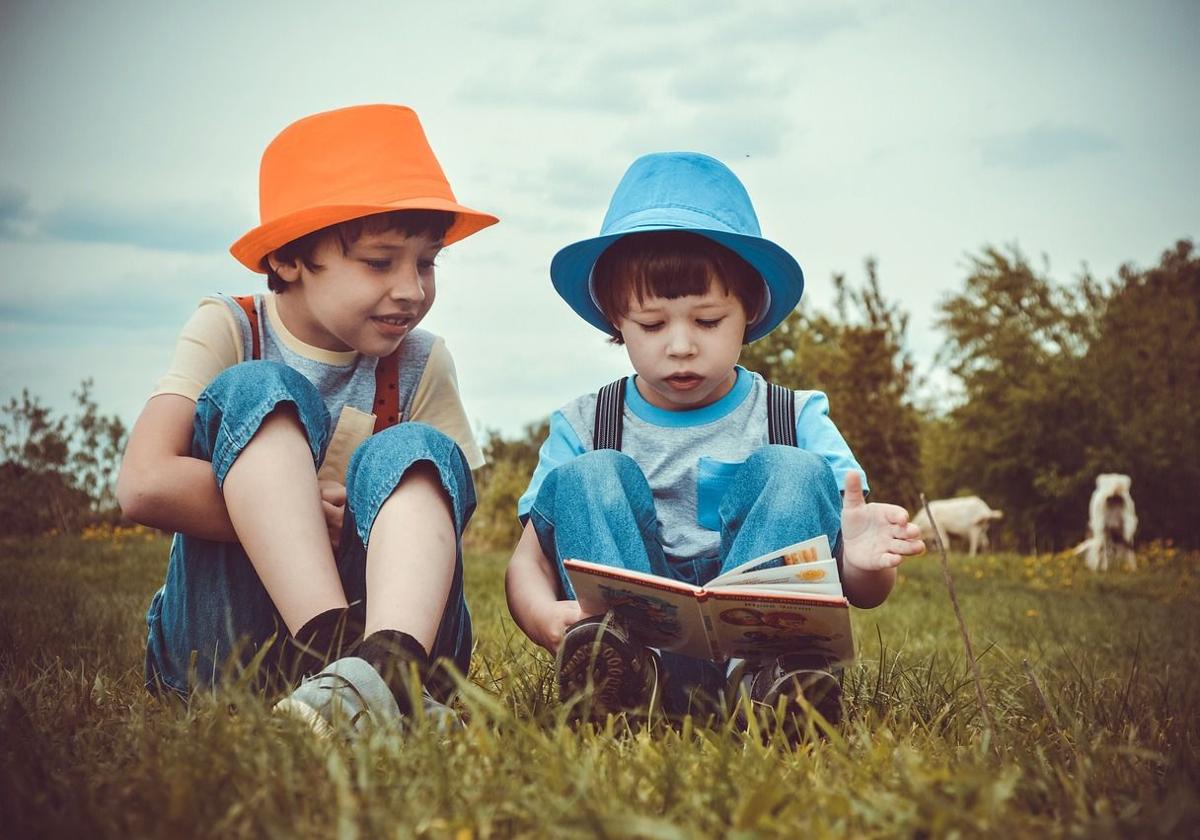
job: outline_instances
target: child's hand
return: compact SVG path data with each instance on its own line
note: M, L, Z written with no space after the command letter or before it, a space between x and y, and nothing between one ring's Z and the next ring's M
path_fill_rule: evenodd
M346 489L344 485L332 480L319 480L318 483L323 511L331 544L336 550L339 546L343 523L346 498Z
M844 546L844 563L866 571L877 571L898 566L906 557L920 555L926 551L917 526L909 522L908 511L897 505L878 503L866 503L863 493L861 477L857 471L851 471L846 476L843 502L842 527Z
M584 617L583 613L578 601L553 601L540 615L530 635L532 641L556 654L566 629Z

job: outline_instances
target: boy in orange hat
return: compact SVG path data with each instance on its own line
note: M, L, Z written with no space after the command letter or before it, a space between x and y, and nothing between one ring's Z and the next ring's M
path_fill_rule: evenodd
M276 706L326 733L341 719L355 726L422 714L456 722L431 665L443 659L467 672L472 630L462 588L461 534L476 504L470 471L483 463L459 398L453 362L441 339L417 327L435 298L435 259L442 248L498 221L457 202L412 110L393 105L368 105L315 114L288 126L264 151L260 173L260 224L231 246L232 254L247 268L266 275L272 294L204 299L182 332L173 361L133 427L117 488L122 510L134 521L175 532L165 584L154 596L148 613L147 686L185 694L260 656L259 673L301 683Z

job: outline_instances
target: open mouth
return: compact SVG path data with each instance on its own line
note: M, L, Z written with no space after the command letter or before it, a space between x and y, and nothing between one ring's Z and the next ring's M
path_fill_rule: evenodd
M703 377L696 374L677 374L667 377L666 382L673 388L677 390L689 390L696 387L703 381Z
M401 335L405 333L413 323L414 319L412 315L390 315L386 316L372 316L370 320L384 333L390 335Z
M372 320L376 322L393 326L408 326L413 320L411 316L397 315L393 316L372 316Z

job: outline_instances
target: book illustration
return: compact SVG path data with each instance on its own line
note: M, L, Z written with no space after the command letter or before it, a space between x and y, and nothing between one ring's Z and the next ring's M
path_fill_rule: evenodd
M828 583L836 585L837 590L841 591L836 561L830 559L806 561L802 564L778 565L736 573L732 572L721 576L707 586L740 586L754 584L803 584Z
M760 626L764 623L762 614L759 610L748 608L739 607L724 610L718 613L719 620L729 624L741 626Z
M787 566L815 562L819 560L820 556L818 550L812 546L805 546L792 551L784 553L781 557L783 565Z
M731 608L718 613L719 620L729 624L741 626L764 626L789 630L802 630L809 620L805 615L781 611L763 612L754 608L742 607Z
M598 589L609 609L613 610L625 625L647 639L663 639L677 637L682 630L678 617L678 606L661 598L642 592L636 592L628 588L601 584Z
M745 647L736 647L732 649L742 652L731 654L749 658L761 658L774 655L802 653L811 655L815 654L827 658L832 662L840 659L830 637L815 635L787 636L779 636L757 631L752 631L743 635L740 644Z

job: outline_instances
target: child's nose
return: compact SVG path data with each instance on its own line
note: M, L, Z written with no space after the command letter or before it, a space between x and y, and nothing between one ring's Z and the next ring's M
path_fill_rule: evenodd
M668 352L673 356L691 356L695 351L695 342L689 329L683 328L679 328L671 331L668 346Z
M419 303L424 301L426 294L423 281L417 265L403 265L397 269L392 278L390 295L393 299L409 301Z

